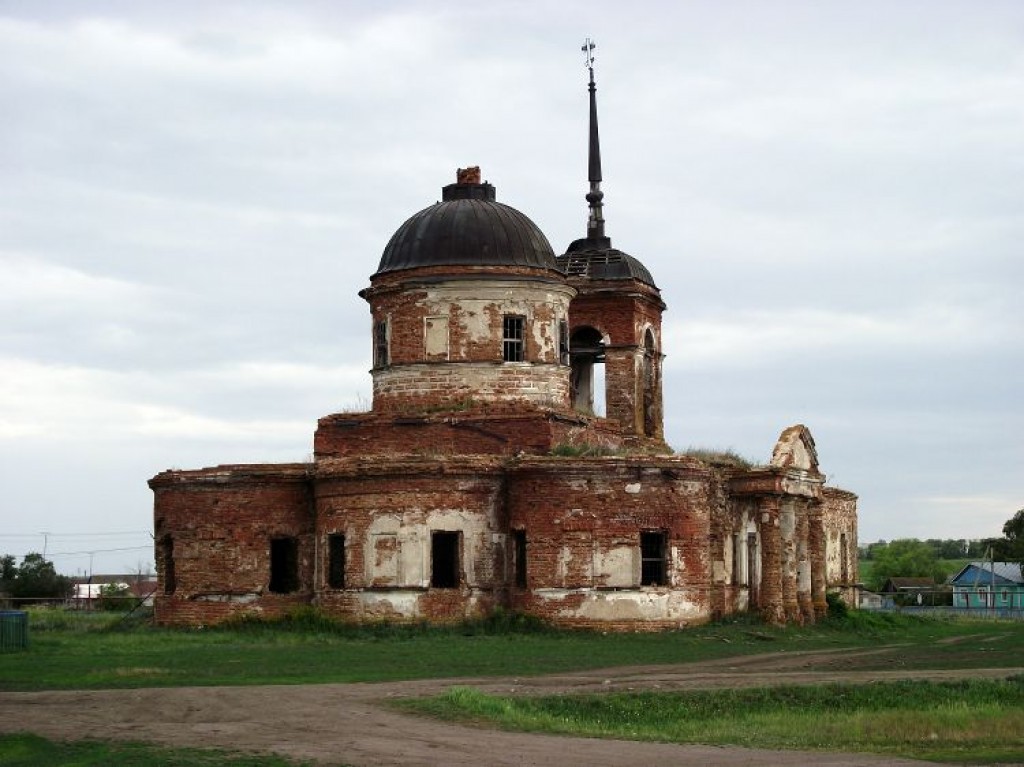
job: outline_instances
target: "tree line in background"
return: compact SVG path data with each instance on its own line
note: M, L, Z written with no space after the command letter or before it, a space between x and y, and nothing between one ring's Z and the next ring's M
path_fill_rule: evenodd
M888 542L880 541L859 547L859 558L862 563L871 563L864 570L869 573L864 581L869 590L879 590L888 579L898 577L916 577L931 578L940 585L956 573L965 562L992 558L996 561L1024 563L1024 509L1020 509L1003 525L1003 538L969 540L963 539L901 539Z
M73 588L71 579L56 572L53 564L38 553L25 554L20 567L14 555L3 555L0 559L0 595L22 603L28 600L66 599L71 596Z
M9 602L18 608L35 603L46 603L65 602L75 596L74 581L70 577L58 574L53 564L39 553L25 554L20 567L14 555L0 555L0 607ZM129 584L115 582L101 585L93 598L86 598L91 602L90 607L102 610L122 610L135 607L140 600L134 595ZM148 577L148 568L144 569L140 566L137 579Z

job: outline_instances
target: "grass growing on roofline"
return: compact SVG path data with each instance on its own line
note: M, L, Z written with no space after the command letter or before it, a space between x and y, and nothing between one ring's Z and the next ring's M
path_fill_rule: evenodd
M1020 667L1024 656L1024 623L938 619L851 611L848 616L805 627L768 627L746 617L681 631L629 634L553 630L532 619L503 612L487 620L448 626L385 624L355 626L338 622L308 608L279 621L239 621L223 627L196 629L158 628L138 619L83 616L54 611L31 611L29 623L30 645L26 651L0 653L0 690L89 689L181 686L365 682L431 678L525 676L618 666L680 663L760 653L892 646L887 651L858 658L859 669Z
M958 763L989 764L1024 761L1024 674L1001 680L971 680L951 682L910 681L856 685L797 686L706 691L617 693L531 697L496 696L460 686L434 698L397 701L394 706L452 721L490 724L507 730L678 743L743 746L752 748L867 752Z

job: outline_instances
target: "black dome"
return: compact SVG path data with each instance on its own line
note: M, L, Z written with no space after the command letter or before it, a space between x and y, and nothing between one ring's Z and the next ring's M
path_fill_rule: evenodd
M558 270L551 244L539 228L525 215L512 207L496 202L494 187L486 183L456 183L443 188L443 200L415 214L399 227L385 248L376 274L420 267L445 265L531 267Z
M611 246L608 237L601 238L587 238L574 241L569 247L566 253L557 257L558 268L570 277L582 277L594 280L612 280L635 279L657 289L652 276L648 270L638 259Z

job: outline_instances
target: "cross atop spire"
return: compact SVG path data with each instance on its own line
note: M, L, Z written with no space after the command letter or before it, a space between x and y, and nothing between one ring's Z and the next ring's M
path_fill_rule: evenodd
M591 77L592 74L594 58L593 51L596 47L596 44L588 37L581 49L585 54L585 65L591 72Z
M581 49L585 55L585 65L589 73L589 81L588 85L590 110L589 123L589 138L588 169L589 191L586 196L590 210L588 215L587 232L587 240L605 240L603 209L603 193L600 188L602 178L596 98L596 86L594 78L594 51L596 44L588 37ZM609 247L610 241L602 244Z

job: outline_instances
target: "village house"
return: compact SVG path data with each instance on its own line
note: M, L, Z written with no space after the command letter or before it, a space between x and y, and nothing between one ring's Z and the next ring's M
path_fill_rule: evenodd
M953 607L1017 610L1024 610L1024 577L1021 564L1017 562L991 562L977 561L966 564L950 581L953 587Z

